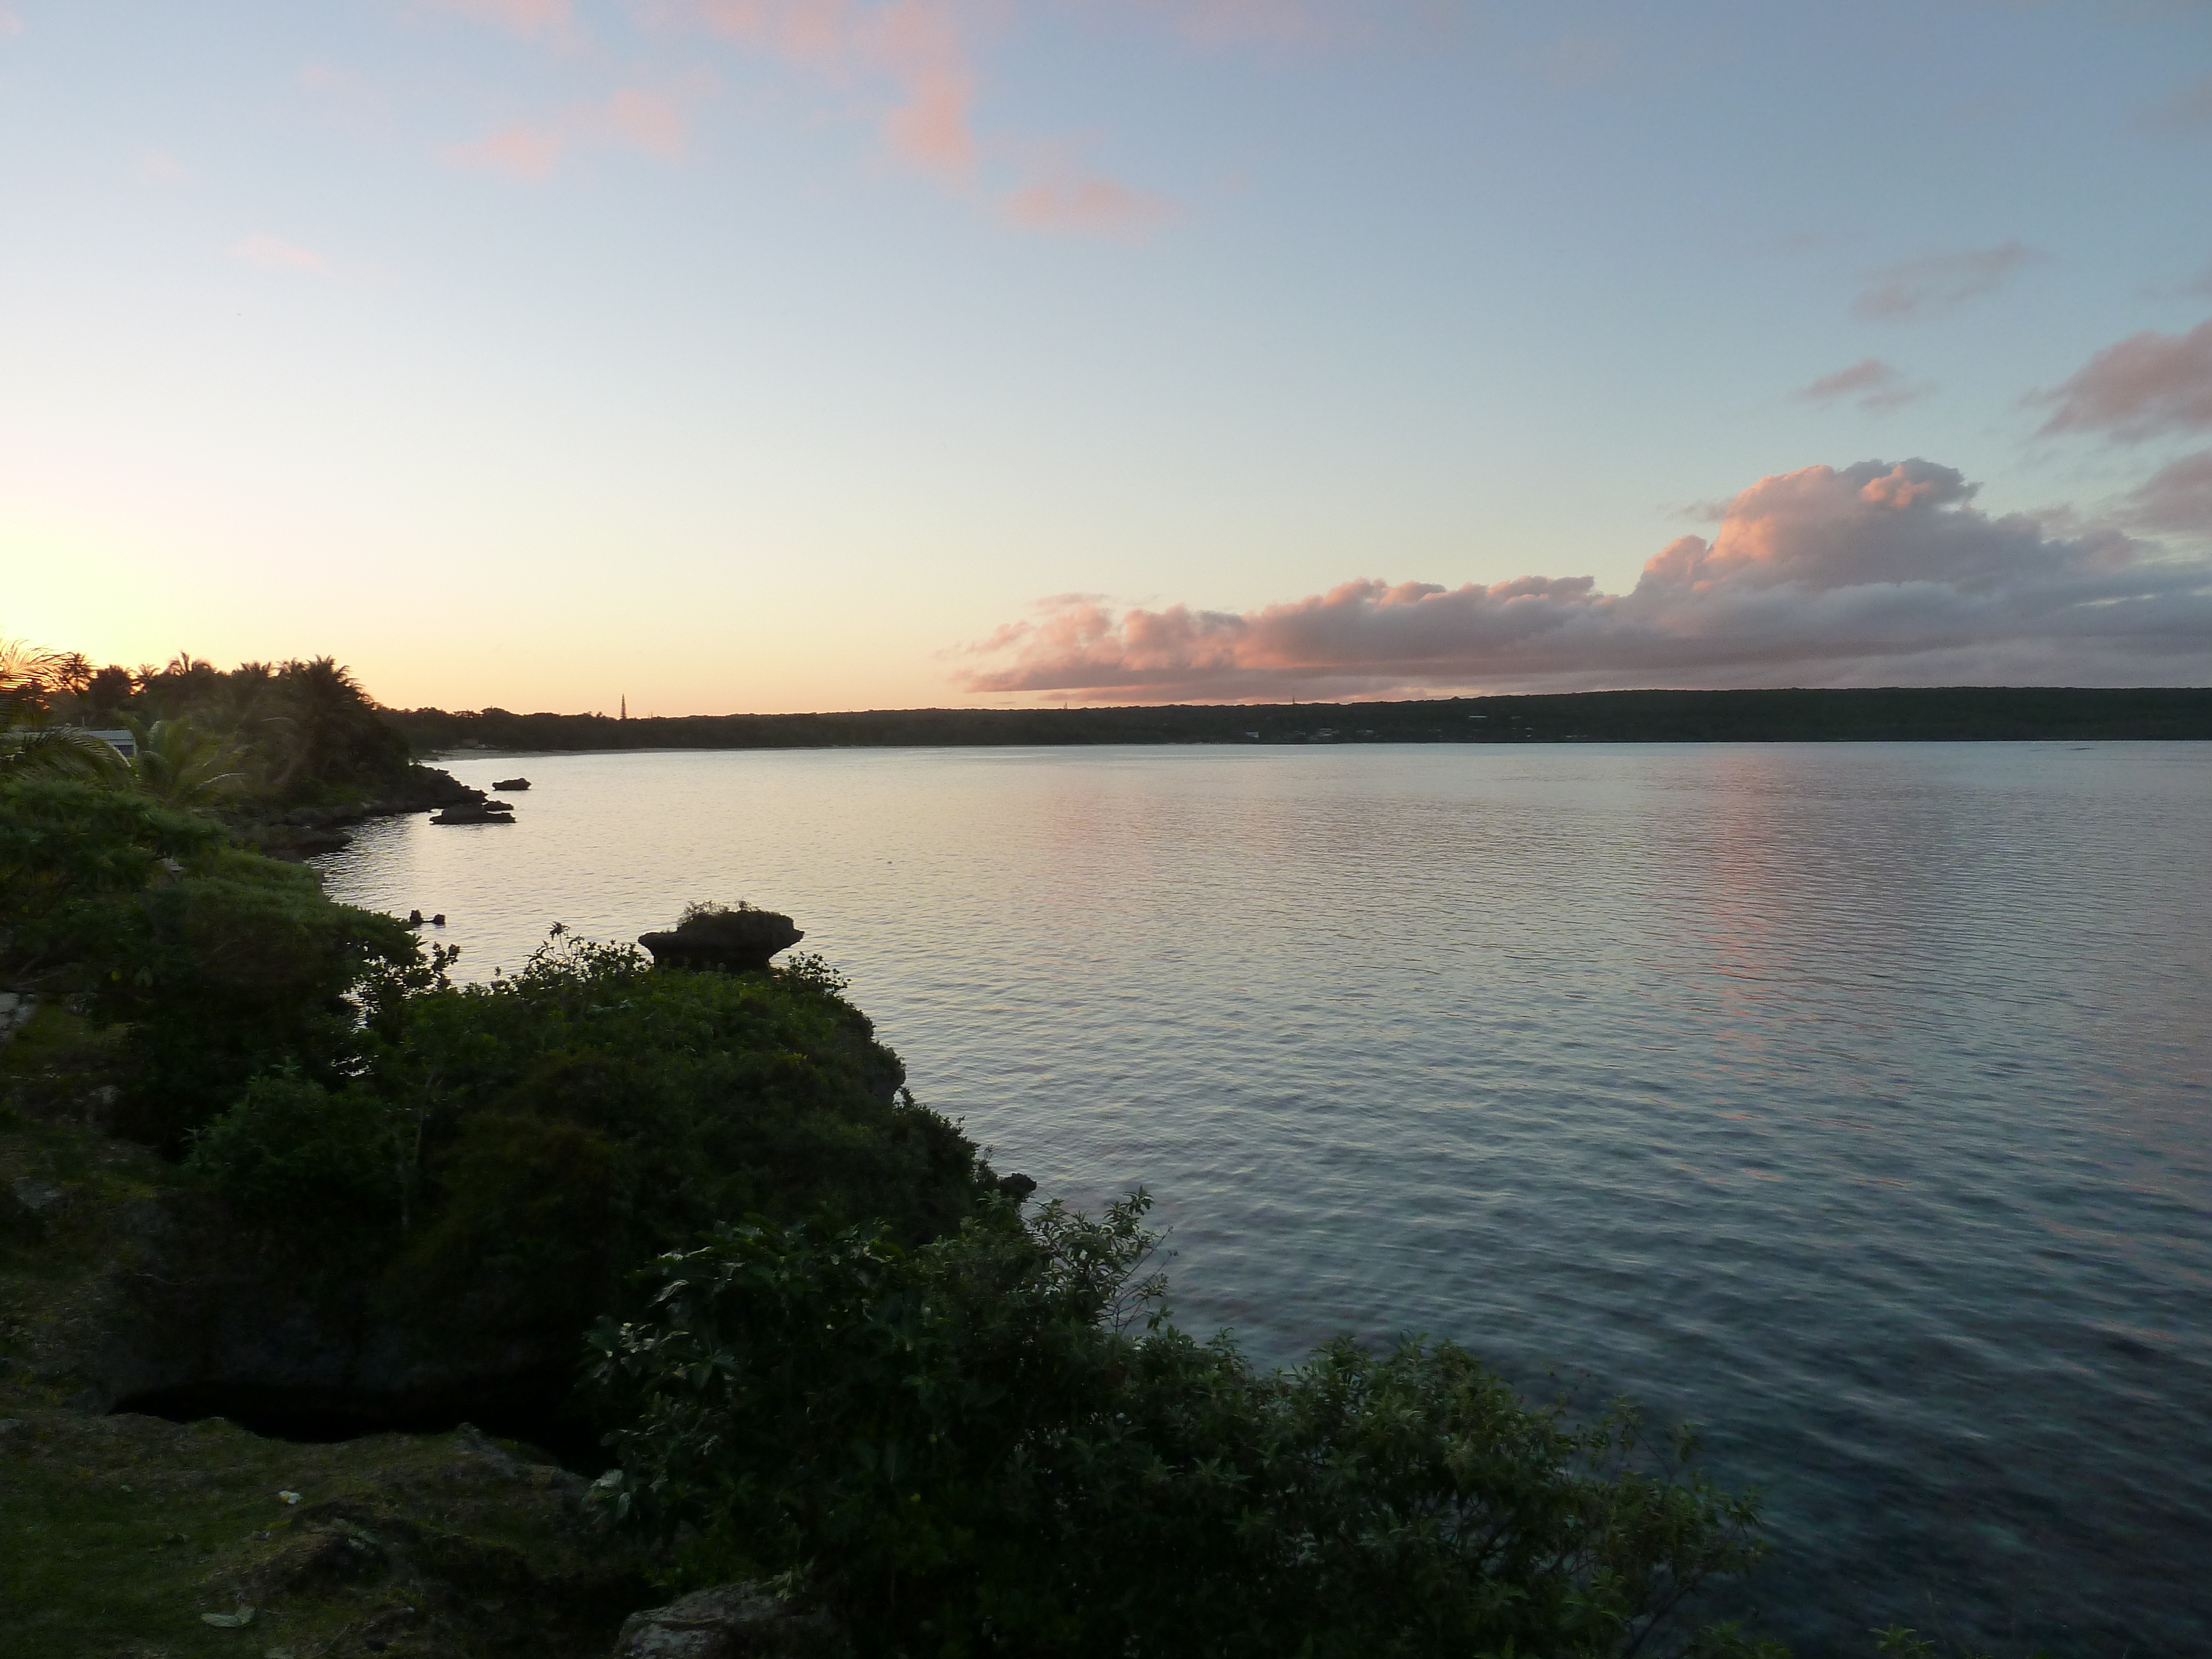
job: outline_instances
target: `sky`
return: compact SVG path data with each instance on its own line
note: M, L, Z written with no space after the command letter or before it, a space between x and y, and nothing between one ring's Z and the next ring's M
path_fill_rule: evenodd
M125 664L335 655L390 705L652 713L1402 696L1641 685L2212 684L2212 3L2198 0L1490 4L1465 0L0 0L0 634Z

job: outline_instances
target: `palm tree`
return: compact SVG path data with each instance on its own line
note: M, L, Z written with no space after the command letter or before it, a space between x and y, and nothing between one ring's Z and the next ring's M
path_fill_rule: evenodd
M366 720L374 726L368 698L347 669L328 656L308 660L288 662L278 673L277 684L289 713L289 752L270 787L280 792L344 768L359 740L358 726Z
M0 779L35 775L75 776L94 781L113 781L130 775L130 764L112 744L84 728L72 726L21 727L0 732Z
M121 710L129 702L137 686L131 671L121 665L111 664L95 672L89 677L82 699L92 716L96 719L103 712L112 713Z
M198 806L235 790L244 775L229 768L233 757L228 744L219 735L201 730L187 717L179 716L149 723L126 717L136 742L137 752L128 763L130 773L140 789L176 806Z
M32 706L42 708L46 696L53 690L63 659L58 653L18 640L0 638L0 719Z
M76 665L82 661L19 640L0 639L0 778L40 773L111 777L123 763L121 755L109 744L79 728L43 725L51 696L70 688Z

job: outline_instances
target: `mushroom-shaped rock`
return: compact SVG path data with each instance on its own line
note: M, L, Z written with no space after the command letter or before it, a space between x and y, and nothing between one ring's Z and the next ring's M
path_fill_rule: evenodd
M773 955L799 942L805 936L787 915L744 906L734 909L696 906L687 911L675 929L646 933L638 941L653 955L656 967L719 969L737 972L766 969Z

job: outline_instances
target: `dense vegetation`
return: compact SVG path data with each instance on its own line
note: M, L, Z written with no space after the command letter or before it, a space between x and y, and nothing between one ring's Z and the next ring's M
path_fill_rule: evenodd
M989 1212L931 1244L903 1249L878 1230L733 1225L662 1264L671 1277L651 1319L595 1332L600 1385L628 1408L617 1436L633 1511L680 1540L684 1571L708 1582L780 1569L845 1614L861 1654L1277 1656L1610 1655L1634 1651L1711 1575L1740 1571L1757 1559L1752 1504L1667 1469L1625 1410L1580 1430L1524 1403L1462 1349L1408 1341L1381 1357L1341 1340L1288 1374L1255 1371L1226 1338L1199 1345L1165 1320L1159 1280L1134 1278L1152 1245L1140 1194L1094 1222L1050 1204L1024 1225ZM1665 1632L1708 1655L1771 1652L1723 1626Z
M514 1356L510 1370L571 1371L586 1322L624 1308L632 1272L721 1218L748 1214L880 1223L907 1243L937 1236L972 1212L990 1178L956 1127L898 1092L901 1070L831 975L810 958L767 974L652 973L641 951L556 939L518 975L477 986L450 982L447 952L424 951L403 923L327 900L311 873L233 846L216 823L117 785L36 774L0 781L0 982L67 1002L108 1034L117 1127L173 1155L231 1206L240 1226L265 1232L328 1279L331 1299L384 1308L411 1341Z
M195 1134L187 1164L245 1210L295 1237L308 1230L342 1243L349 1263L378 1267L382 1292L455 1341L485 1346L556 1332L571 1358L584 1325L623 1304L635 1270L725 1217L750 1214L876 1221L909 1243L938 1236L974 1212L989 1176L957 1128L896 1090L897 1065L820 963L807 958L764 975L652 972L637 950L561 940L540 951L522 974L483 985L448 984L434 964L365 975L362 1062L336 1079L294 1069L263 1075Z
M72 997L97 1022L114 1030L123 1124L138 1137L176 1151L256 1078L284 1067L305 1078L334 1079L360 1067L369 1034L360 1016L422 969L417 942L399 921L328 901L312 872L240 849L210 817L167 805L131 787L34 773L0 781L0 988Z
M180 806L221 805L242 812L354 801L405 789L410 781L410 744L346 671L331 659L246 664L227 672L181 653L164 667L94 667L82 656L0 641L0 767L95 775L123 771L137 791ZM137 752L128 763L87 733L103 728L132 732Z
M620 720L599 714L516 714L496 708L456 713L425 708L392 712L388 718L423 752L475 744L490 749L532 750L1218 743L1674 741L1918 741L2120 738L2212 739L2212 690L1954 687L1926 689L1615 691L1365 702L1020 709L944 709Z

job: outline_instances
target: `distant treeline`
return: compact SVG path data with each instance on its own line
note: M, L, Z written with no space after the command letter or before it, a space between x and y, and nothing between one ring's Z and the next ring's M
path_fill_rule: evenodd
M2078 739L2212 739L2212 690L1956 687L1853 690L1642 690L1429 699L1388 702L1087 707L1046 709L934 709L621 719L598 714L516 714L497 708L458 713L427 708L386 713L420 753L476 746L501 750L570 750L1145 744L1866 741Z

